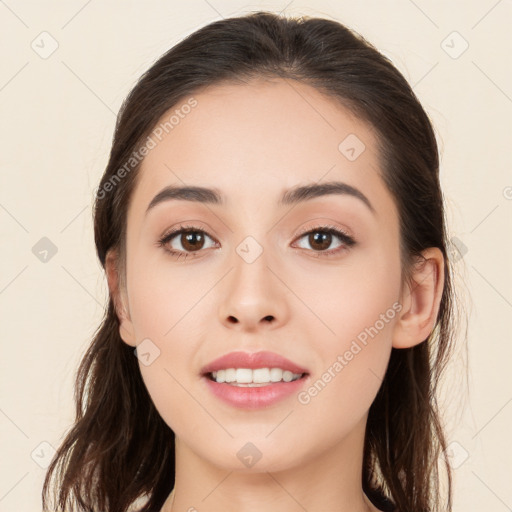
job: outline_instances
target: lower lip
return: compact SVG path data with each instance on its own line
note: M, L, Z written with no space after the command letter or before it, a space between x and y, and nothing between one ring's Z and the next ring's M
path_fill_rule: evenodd
M245 409L258 409L270 406L282 400L299 391L304 385L308 378L308 374L303 377L291 382L280 382L258 387L241 387L223 383L219 383L211 379L207 376L202 376L211 392L223 401L234 407Z

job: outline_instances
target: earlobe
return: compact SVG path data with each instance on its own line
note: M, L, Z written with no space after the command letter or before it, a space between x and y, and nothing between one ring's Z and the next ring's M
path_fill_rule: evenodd
M114 304L117 317L119 321L119 333L122 340L130 346L136 346L133 325L131 321L125 290L121 290L119 275L118 255L116 251L112 250L107 253L105 264L105 269L110 295Z
M423 258L414 267L410 282L404 284L402 292L402 302L403 307L394 328L392 347L397 348L408 348L416 345L426 340L434 328L439 310L444 284L444 258L440 249L436 247L426 249L422 252Z

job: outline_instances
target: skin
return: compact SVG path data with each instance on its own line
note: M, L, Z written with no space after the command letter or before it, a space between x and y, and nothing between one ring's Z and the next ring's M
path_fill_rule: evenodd
M424 251L425 263L416 267L412 283L402 282L397 208L382 179L374 131L328 97L308 85L280 79L258 80L243 85L221 84L194 95L198 103L144 158L128 212L127 227L126 287L120 286L115 250L107 258L107 277L120 321L120 334L125 343L134 347L148 337L161 353L149 366L139 363L142 377L162 418L176 434L176 485L161 511L226 511L253 512L262 510L351 512L377 510L362 492L361 475L364 435L367 415L386 370L392 348L407 348L425 340L435 325L443 284L443 256L437 247ZM303 390L319 379L351 346L352 341L397 303L402 307L354 357L305 405L294 395L264 410L239 410L211 395L201 379L200 370L206 363L234 350L272 350L308 369L310 374ZM328 195L291 206L278 206L278 198L292 186L339 180L361 190L375 208L375 214L358 198L347 195ZM216 187L227 197L224 206L180 200L165 201L144 214L153 197L164 187L172 184ZM174 258L156 243L160 237L183 221L207 232L202 248L187 257ZM348 248L334 235L327 250L343 249L327 258L305 235L298 238L300 228L314 229L329 224L347 231L357 242ZM352 162L337 147L350 134L356 134L367 148ZM264 252L250 264L235 251L246 236L253 236ZM263 454L260 460L250 468L243 466L236 453L249 441ZM183 252L186 241L180 234L167 245Z

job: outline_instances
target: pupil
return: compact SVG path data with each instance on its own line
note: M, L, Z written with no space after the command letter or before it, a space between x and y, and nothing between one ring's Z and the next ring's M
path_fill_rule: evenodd
M333 236L329 233L320 233L316 233L311 235L311 237L310 242L313 247L316 243L320 243L320 245L319 249L324 249L328 248L331 242L331 236Z
M189 249L196 249L201 246L202 236L200 233L196 232L190 232L185 234L185 239L186 243L182 245L186 248L187 244L189 245Z

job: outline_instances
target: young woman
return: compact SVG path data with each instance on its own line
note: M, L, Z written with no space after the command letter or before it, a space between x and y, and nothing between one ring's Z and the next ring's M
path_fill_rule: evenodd
M43 506L47 509L53 483L54 510L170 512L201 511L421 512L451 510L451 475L443 455L446 444L436 403L436 387L453 342L453 295L436 140L430 121L404 77L367 40L335 21L317 18L291 18L262 12L215 22L195 32L162 56L142 77L124 103L118 119L110 159L95 197L95 234L97 253L107 275L110 293L109 307L77 374L77 418L48 470L43 491Z

